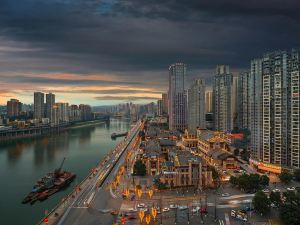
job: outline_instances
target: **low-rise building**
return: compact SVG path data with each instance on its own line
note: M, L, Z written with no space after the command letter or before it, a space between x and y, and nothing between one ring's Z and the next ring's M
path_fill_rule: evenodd
M160 181L168 187L185 187L189 186L191 187L200 188L207 187L212 185L212 175L206 162L199 157L192 155L189 151L179 150L178 151L170 152L169 161L164 162L162 166L162 171L160 175Z
M202 157L210 164L214 166L217 166L224 169L236 169L238 164L236 159L234 155L232 154L230 146L231 142L231 135L225 132L221 132L206 130L198 130L197 134L198 140L198 148L196 154Z

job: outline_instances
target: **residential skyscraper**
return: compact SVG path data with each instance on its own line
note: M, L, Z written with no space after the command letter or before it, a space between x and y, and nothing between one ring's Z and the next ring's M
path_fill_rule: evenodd
M213 91L209 90L207 91L205 91L205 113L212 113L213 107Z
M168 94L169 100L169 105L168 109L169 115L169 128L172 130L183 130L187 128L187 110L186 87L186 64L182 63L175 63L177 64L172 64L169 68L169 90Z
M39 119L44 118L45 111L44 108L44 93L40 92L34 92L34 117L35 119Z
M21 113L22 108L22 104L19 100L15 99L10 99L12 100L7 101L7 116L10 118L19 116L20 111Z
M238 78L237 99L237 127L242 128L250 128L250 112L249 93L249 85L250 73L248 72L244 72L239 74Z
M160 100L157 100L157 114L158 116L162 116L163 114L163 103L162 105L163 100L162 99L158 99Z
M205 83L202 79L197 79L193 81L191 86L189 90L188 91L188 101L187 118L188 122L187 123L188 127L188 131L193 134L197 134L196 133L197 128L206 128L205 113Z
M289 95L291 103L291 113L290 120L291 124L290 129L291 133L290 134L291 146L290 144L291 150L291 166L294 167L299 168L300 166L300 49L297 50L293 49L291 53L291 59L290 61L291 65L290 69L291 73L291 83L290 87L291 89L291 93L290 97Z
M251 132L250 146L251 158L257 161L261 161L263 157L262 156L263 151L262 150L263 135L262 132L262 115L263 105L262 90L263 92L262 85L262 59L255 59L251 61L250 75L248 80L249 84L249 97L248 101L249 105L249 124L250 124L249 128Z
M45 106L46 110L45 108L46 114L46 118L49 118L51 123L52 118L51 117L51 111L53 107L53 106L55 103L55 95L51 93L47 93L49 94L46 94L46 104Z
M163 93L162 96L162 100L163 114L166 115L168 114L168 94L167 93Z
M251 163L258 165L258 169L265 169L269 171L279 173L284 167L300 168L300 129L299 95L300 84L299 80L300 50L294 50L290 52L282 51L277 51L265 54L262 59L251 61L251 70L249 82L250 98L250 114L251 148Z
M69 105L68 103L64 103L60 102L55 104L57 107L58 111L58 115L59 123L68 123L69 121Z
M230 73L228 65L218 65L216 69L216 73L214 77L213 88L213 106L214 122L214 126L215 130L224 131L231 131L233 128L233 105L232 107L233 102L232 98L233 84L233 75Z

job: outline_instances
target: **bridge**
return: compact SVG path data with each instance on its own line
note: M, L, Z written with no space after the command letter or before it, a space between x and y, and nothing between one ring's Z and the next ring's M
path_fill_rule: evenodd
M114 218L108 213L104 214L105 210L109 212L108 207L114 208L121 204L120 200L112 199L108 192L108 186L115 177L119 169L124 163L127 152L137 143L139 131L143 128L143 121L138 121L131 129L126 137L98 164L96 168L92 169L90 173L80 184L76 186L72 192L58 203L41 221L36 224L41 225L45 224L60 225L70 224L74 225L79 224L86 224L89 220L88 224L108 224L112 223Z

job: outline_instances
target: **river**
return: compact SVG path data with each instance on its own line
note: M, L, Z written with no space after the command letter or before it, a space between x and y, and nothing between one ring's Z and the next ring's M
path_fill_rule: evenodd
M111 119L109 123L101 123L73 128L61 134L30 139L17 140L0 144L0 182L1 186L0 191L0 224L7 225L34 225L42 218L46 210L51 210L65 195L69 193L76 184L80 182L99 161L120 141L120 138L114 141L110 137L111 133L128 131L130 128L130 120L125 120ZM20 203L25 196L29 192L36 181L47 173L59 167L64 157L66 158L63 169L76 173L78 178L66 189L57 193L44 202L37 202L33 205L28 204L24 205Z

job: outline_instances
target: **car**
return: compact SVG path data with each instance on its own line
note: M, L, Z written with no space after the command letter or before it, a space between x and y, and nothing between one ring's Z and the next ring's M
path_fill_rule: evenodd
M180 210L187 210L188 208L188 206L184 205L182 205L177 208Z
M276 188L276 189L271 190L274 192L280 192L280 190Z
M269 189L263 189L262 191L265 193L269 193L270 192Z
M201 214L207 214L208 213L207 208L201 208L200 211Z
M175 204L171 204L170 207L170 209L177 209L179 207Z
M276 207L278 206L273 203L272 202L270 206L273 208L278 208Z
M248 211L253 211L254 209L254 207L246 206L241 209L241 210L246 211L250 212Z
M170 208L166 207L164 207L162 211L165 212L169 212L170 210Z
M224 193L220 196L225 197L229 197L231 195L228 193Z
M297 189L294 187L288 187L287 190L290 191L295 191Z
M145 204L144 203L140 203L136 206L139 208L144 208L145 206Z
M136 212L139 211L135 208L129 208L129 212Z
M192 209L192 213L196 213L199 212L200 208L198 205L197 207L193 208Z

